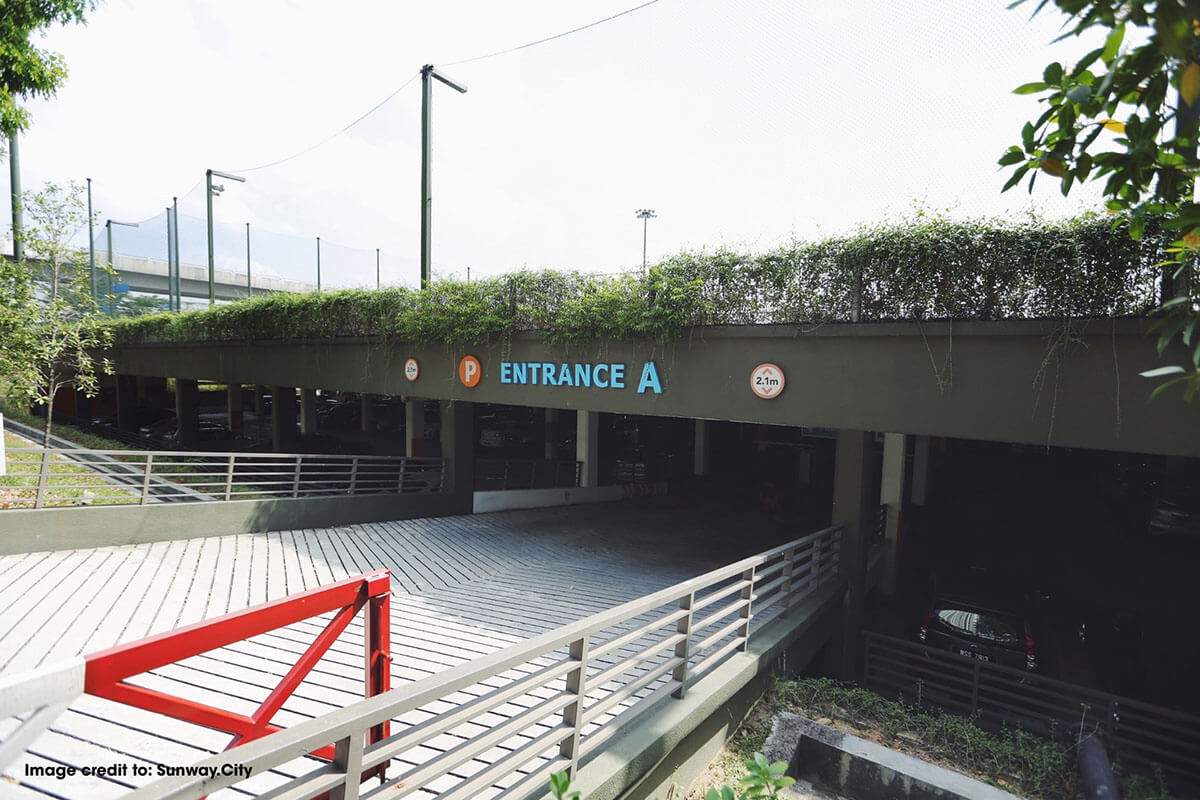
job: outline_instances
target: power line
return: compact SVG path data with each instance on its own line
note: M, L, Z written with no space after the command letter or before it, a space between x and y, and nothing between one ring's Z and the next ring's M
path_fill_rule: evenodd
M392 99L415 80L419 76L419 72L414 74L386 97L344 127L306 148L284 158L268 163L253 167L233 170L233 172L251 172L279 165L295 159L316 149L349 130L364 120Z
M519 51L574 34L632 13L659 2L659 0L650 0L640 5L630 8L607 17L572 29L567 31L521 45L487 54L451 62L439 65L449 67L474 62Z

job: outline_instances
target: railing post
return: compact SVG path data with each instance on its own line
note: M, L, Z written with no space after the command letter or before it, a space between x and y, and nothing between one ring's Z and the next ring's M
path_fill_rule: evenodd
M335 745L335 753L333 763L338 772L344 776L343 782L331 790L329 795L332 800L357 800L360 795L362 765L364 745L362 733L358 732L338 741Z
M405 480L407 473L408 461L407 457L401 457L400 462L400 471L396 489L398 493L403 492Z
M356 493L357 478L359 463L359 458L357 455L352 458L352 466L349 489L347 493L352 495Z
M742 573L742 580L748 581L748 585L741 590L741 597L744 602L740 614L743 622L739 629L739 634L742 638L740 652L747 652L750 634L750 624L752 616L752 602L756 572L756 567L752 567Z
M387 692L390 688L390 590L378 596L370 598L366 605L366 623L367 635L364 641L365 649L365 680L366 696L370 697ZM390 735L390 723L385 721L368 729L367 741L372 744L381 741ZM381 781L386 780L387 761L375 768L375 772Z
M567 772L572 781L576 776L579 762L579 753L583 714L583 704L586 697L586 685L590 634L586 634L581 638L572 642L570 646L570 658L579 662L579 666L567 673L566 680L566 691L575 695L575 699L563 710L563 723L571 728L571 732L560 744L560 755L570 760Z
M821 562L823 558L823 548L824 536L817 536L813 541L811 551L809 576L810 590L814 591L820 586L820 580Z
M224 498L227 501L231 499L232 487L232 482L234 471L235 460L236 456L234 454L230 454L228 460L226 475L226 480Z
M38 484L35 500L35 508L39 508L43 507L48 487L50 448L44 448L42 454L39 473Z
M148 499L150 479L152 474L153 452L147 452L146 457L140 501L140 504L143 505L147 503Z
M502 490L509 490L509 482L510 460L506 459L503 461L504 466L502 480Z
M783 606L785 610L790 608L792 596L792 578L794 570L795 558L795 548L791 547L786 550L784 554L783 575L783 582L781 588L781 593L783 597Z
M292 497L296 499L299 495L299 490L301 474L301 466L303 459L303 455L296 455L296 461L293 480L293 486Z
M683 698L686 692L686 688L690 656L691 630L693 615L692 610L695 599L695 592L693 591L679 600L679 607L686 610L687 614L677 622L677 633L684 634L684 639L675 646L675 656L683 659L681 664L677 665L672 672L673 680L678 681L680 685L671 695L676 698Z

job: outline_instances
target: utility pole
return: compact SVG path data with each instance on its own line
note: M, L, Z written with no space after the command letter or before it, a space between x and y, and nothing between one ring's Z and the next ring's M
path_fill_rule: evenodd
M320 237L316 237L316 283L317 291L321 292L321 272L320 249Z
M376 257L377 287L377 291L381 290L380 289L380 250L378 247L376 250Z
M252 296L251 271L251 253L250 230L250 223L246 221L246 247L247 281L247 297Z
M422 88L422 108L421 115L422 137L421 176L421 243L420 247L421 289L427 288L431 278L431 211L432 207L431 188L431 153L430 149L431 127L431 76L461 93L465 93L467 89L465 85L455 82L436 70L435 66L427 64L421 68Z

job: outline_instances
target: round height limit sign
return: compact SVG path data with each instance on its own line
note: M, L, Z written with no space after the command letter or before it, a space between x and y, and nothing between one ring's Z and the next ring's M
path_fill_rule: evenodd
M785 386L785 376L783 370L773 363L763 363L753 369L750 376L750 386L755 395L763 399L774 399L781 394Z

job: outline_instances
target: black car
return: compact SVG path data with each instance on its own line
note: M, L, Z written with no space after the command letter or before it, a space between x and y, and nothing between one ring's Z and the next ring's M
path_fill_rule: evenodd
M1032 629L1026 616L1009 611L1003 611L940 595L933 603L925 615L917 638L930 647L1005 666L1034 671L1038 666Z

